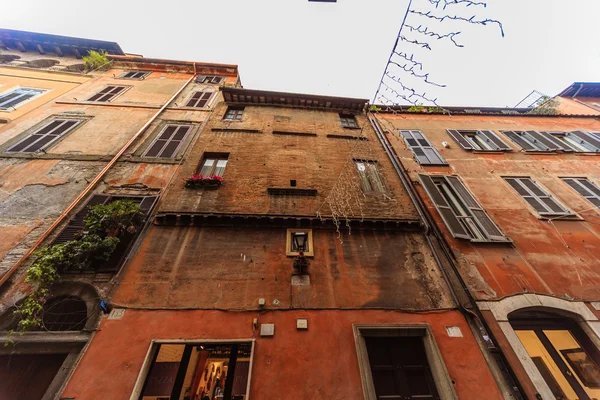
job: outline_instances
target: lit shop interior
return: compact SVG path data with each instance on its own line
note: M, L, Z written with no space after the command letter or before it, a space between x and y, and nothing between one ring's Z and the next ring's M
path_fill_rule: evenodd
M246 399L252 346L250 342L243 343L215 344L157 344L153 356L153 360L144 384L140 400L240 400Z

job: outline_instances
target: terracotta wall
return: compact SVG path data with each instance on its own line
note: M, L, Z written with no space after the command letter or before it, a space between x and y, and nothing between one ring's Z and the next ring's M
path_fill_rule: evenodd
M251 381L250 397L255 400L285 398L303 399L324 398L334 400L364 399L352 324L429 324L457 393L459 399L479 399L484 392L487 400L498 400L502 398L480 352L462 316L456 311L415 314L390 311L312 311L266 312L172 311L161 310L145 311L127 310L122 320L104 320L61 397L89 400L99 398L128 399L132 392L152 340L190 340L200 342L207 339L256 339ZM258 317L260 323L274 323L275 337L261 338L252 327L252 319ZM308 331L297 331L295 325L296 318L308 318ZM464 337L449 337L446 331L447 326L458 326Z
M600 262L597 256L600 252L600 215L597 209L562 181L560 177L587 177L598 185L600 181L600 155L588 154L525 154L518 146L501 134L500 130L570 131L575 130L600 131L600 122L592 118L493 116L452 116L403 114L398 116L384 115L381 122L389 130L388 136L411 177L416 182L418 173L435 174L454 174L458 175L496 223L514 242L514 246L503 244L476 244L460 239L453 239L424 191L417 183L419 191L458 259L462 272L472 291L480 299L494 299L517 293L534 292L576 299L597 299L600 292ZM503 176L531 177L549 191L559 201L582 218L576 221L555 220L551 223L540 219L530 206L503 180ZM446 133L446 129L491 129L513 148L512 152L494 154L466 152ZM448 162L448 167L421 166L413 160L413 155L397 132L398 129L420 129ZM449 148L442 147L444 141L449 143Z

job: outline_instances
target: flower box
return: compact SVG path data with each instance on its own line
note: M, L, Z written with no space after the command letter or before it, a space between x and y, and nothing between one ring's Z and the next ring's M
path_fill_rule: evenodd
M199 188L208 189L216 189L221 186L222 182L222 177L214 175L215 176L207 176L205 177L201 175L193 175L188 178L184 180L186 188L193 189L201 189Z

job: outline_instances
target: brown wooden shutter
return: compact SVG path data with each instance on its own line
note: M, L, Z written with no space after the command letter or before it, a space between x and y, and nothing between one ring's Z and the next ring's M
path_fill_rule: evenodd
M582 131L574 131L569 134L573 135L582 140L588 144L592 147L595 148L595 152L600 152L600 140L599 140L592 135Z
M429 196L454 238L472 239L472 237L465 229L459 221L452 209L438 189L431 177L427 175L420 174L419 178L422 184Z
M447 131L450 135L463 149L468 150L474 150L470 142L466 140L462 134L457 130L455 130L447 129Z
M510 151L513 149L509 146L502 140L493 132L489 130L481 130L477 132L480 134L485 138L486 138L488 142L497 148L497 150L503 150Z
M105 204L109 199L111 195L95 194L87 201L80 211L76 213L74 217L70 220L68 224L54 240L51 245L64 243L71 240L75 240L80 233L84 231L84 220L86 217L90 206Z
M511 140L515 143L519 145L523 150L528 151L539 151L539 149L538 149L522 138L521 137L517 132L511 131L502 131L503 135L504 134Z
M505 236L498 228L488 215L463 184L456 176L445 176L446 180L460 197L464 204L468 207L471 214L475 217L476 221L485 234L489 239L502 241L507 240Z

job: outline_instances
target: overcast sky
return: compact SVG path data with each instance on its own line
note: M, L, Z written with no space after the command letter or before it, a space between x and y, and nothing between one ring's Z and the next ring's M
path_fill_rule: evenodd
M170 59L238 64L243 85L247 88L367 98L371 99L376 90L406 9L407 0L340 0L336 3L316 3L305 0L168 0L110 0L94 1L72 0L1 0L0 27L113 41L118 42L125 52ZM448 86L433 92L441 105L513 106L534 89L553 96L574 81L600 81L600 39L597 22L600 11L600 0L489 0L487 9L471 7L464 12L454 5L457 14L470 16L474 13L503 22L506 37L502 38L496 26L460 26L463 49L433 42L433 50L424 55L431 78ZM429 0L412 0L417 9L426 9ZM426 84L416 90L429 90Z

